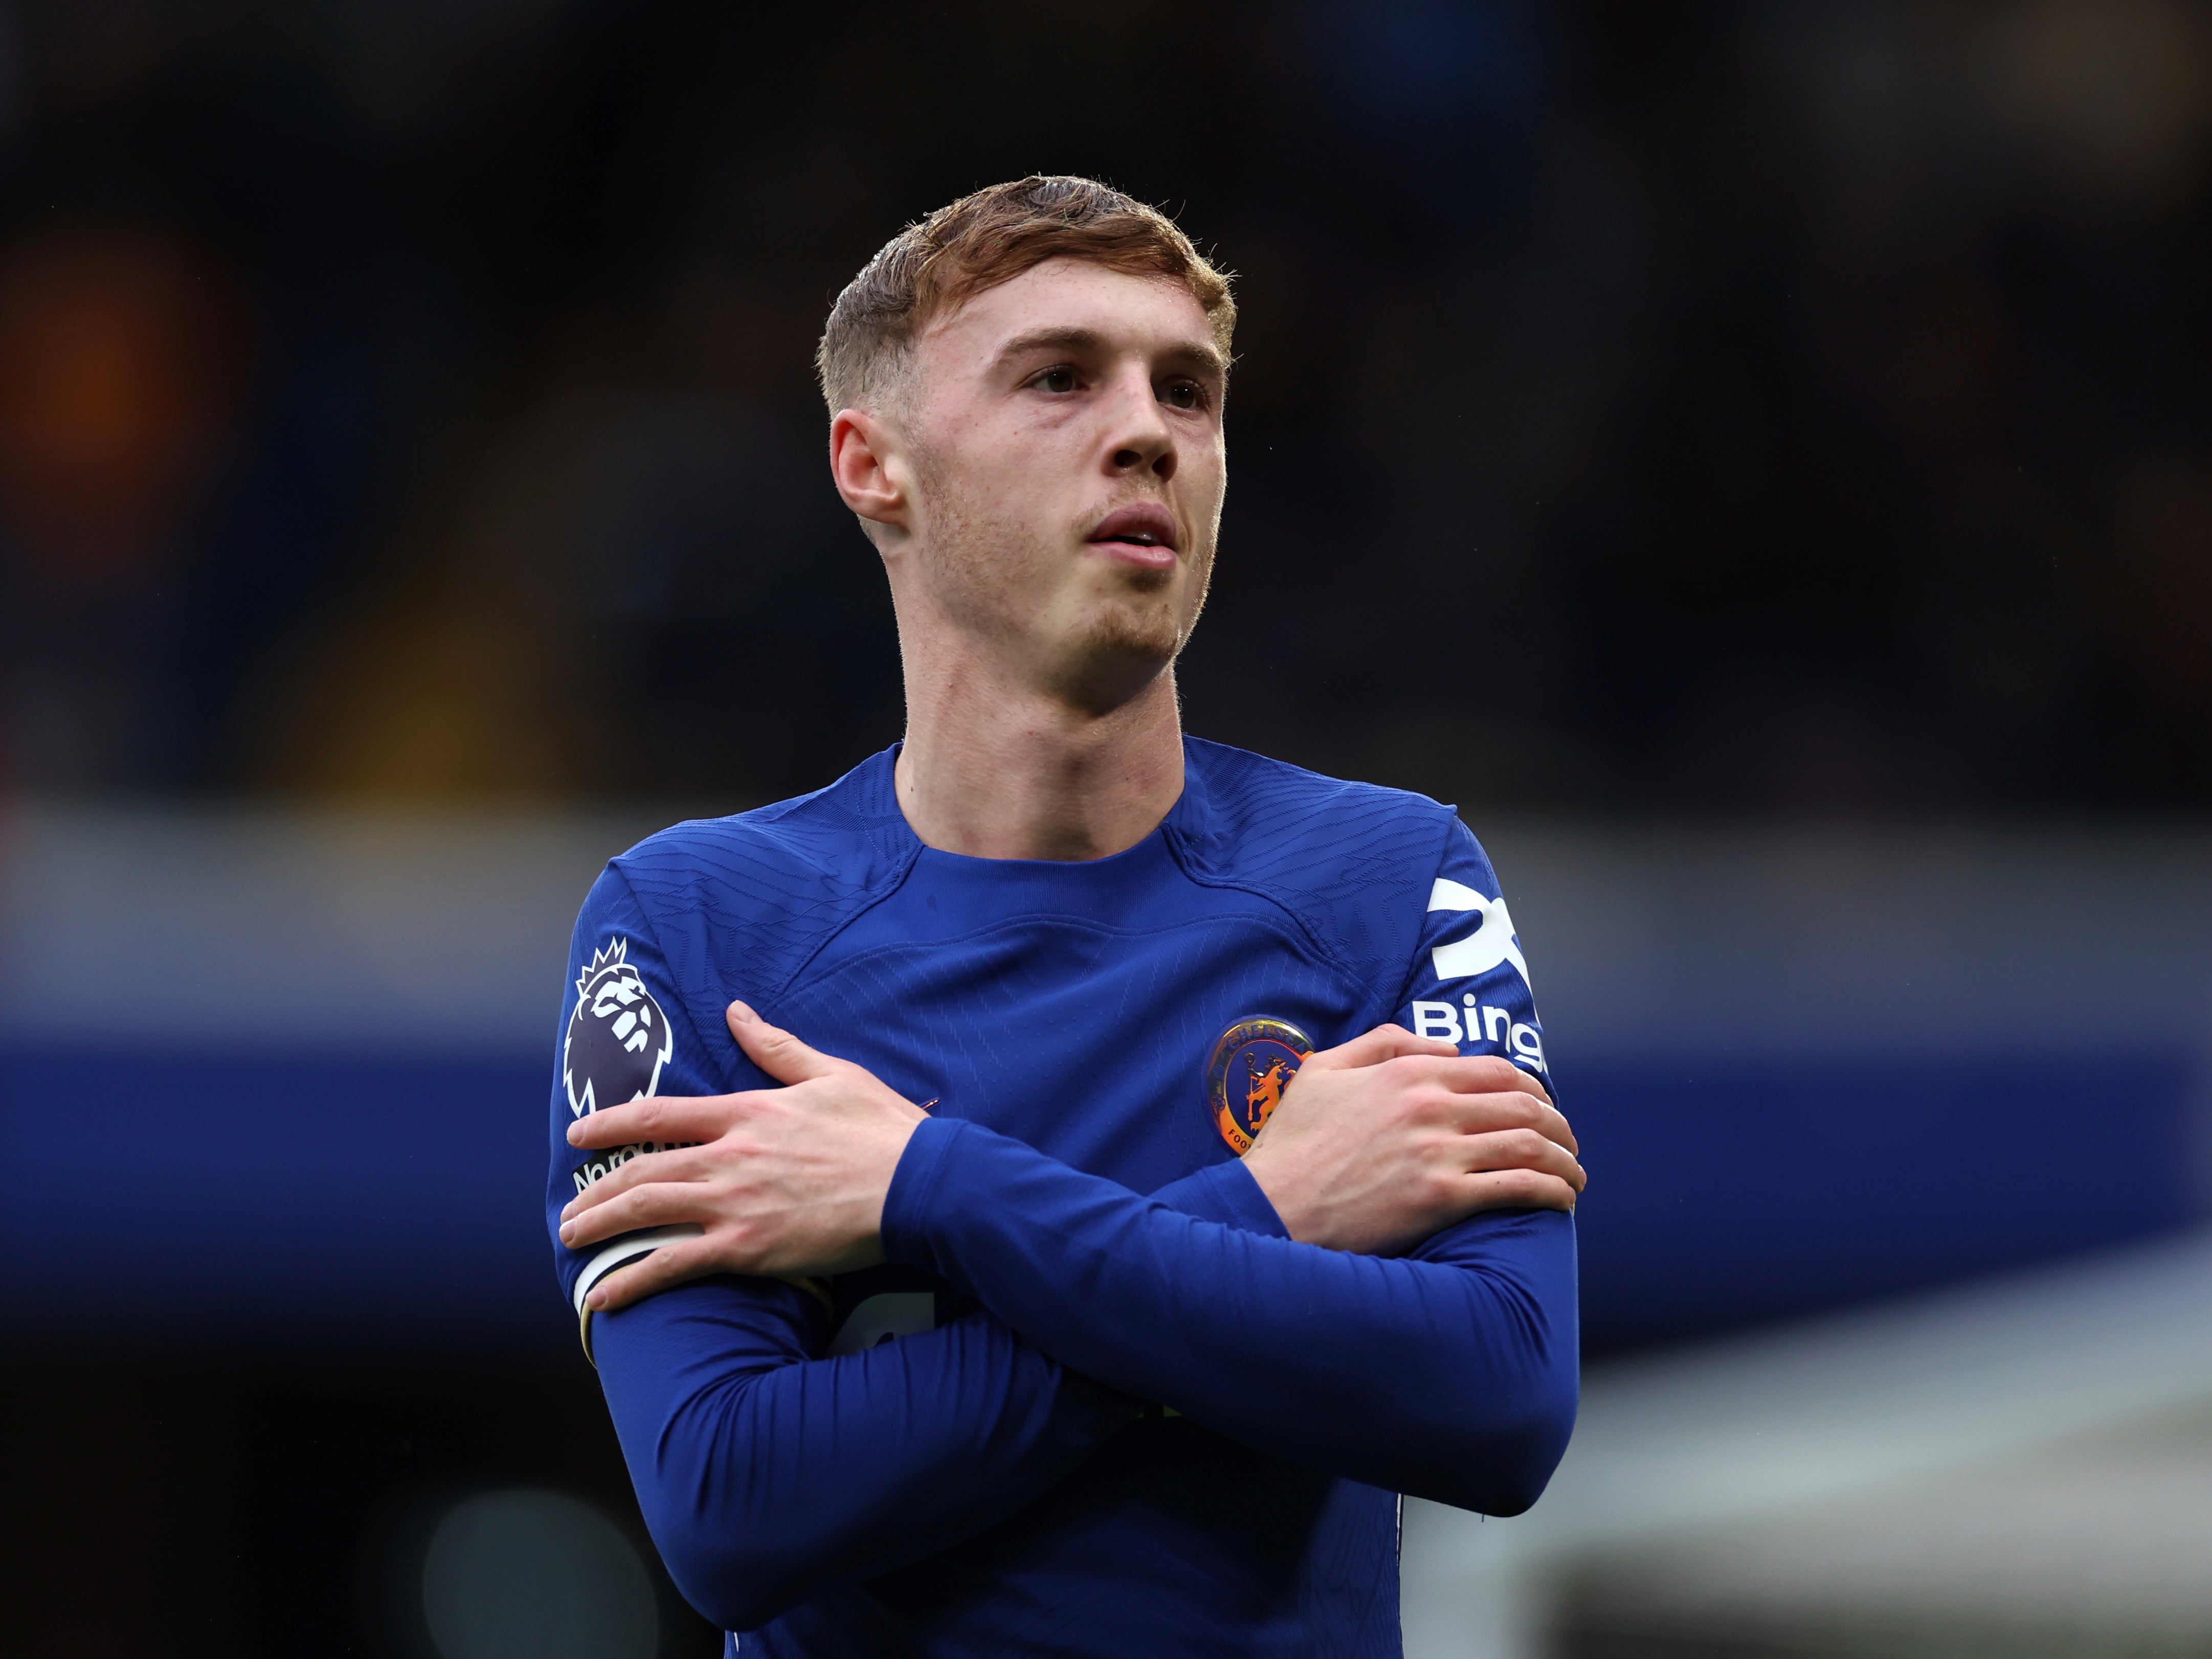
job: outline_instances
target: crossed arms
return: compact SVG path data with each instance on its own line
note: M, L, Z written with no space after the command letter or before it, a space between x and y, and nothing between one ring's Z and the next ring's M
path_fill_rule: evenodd
M1583 1182L1568 1127L1524 1073L1389 1026L1310 1059L1250 1153L1143 1198L970 1122L931 1120L860 1067L820 1054L734 1005L730 1028L750 1059L785 1086L712 1097L647 1099L580 1119L568 1132L576 1146L699 1141L630 1161L562 1212L562 1240L576 1249L638 1228L690 1222L702 1231L609 1276L591 1291L602 1377L649 1525L686 1596L726 1629L751 1629L832 1580L865 1578L942 1549L1015 1513L1156 1401L1245 1444L1358 1480L1504 1515L1527 1508L1548 1477L1572 1424L1576 1358L1571 1206ZM791 1280L888 1260L935 1272L986 1311L855 1355L817 1359L827 1325L817 1300Z

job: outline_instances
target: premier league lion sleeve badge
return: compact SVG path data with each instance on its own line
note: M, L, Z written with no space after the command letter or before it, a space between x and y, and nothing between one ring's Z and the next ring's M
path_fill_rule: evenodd
M672 1055L672 1033L668 1019L635 967L627 961L628 939L616 938L597 951L577 981L578 1000L566 1031L563 1048L563 1082L569 1109L576 1117L653 1094L662 1069Z

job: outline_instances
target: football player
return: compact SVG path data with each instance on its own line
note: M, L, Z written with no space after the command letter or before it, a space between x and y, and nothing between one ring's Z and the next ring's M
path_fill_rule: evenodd
M1534 1503L1566 1444L1577 1397L1573 1137L1555 1107L1525 958L1489 863L1451 810L1417 795L1329 779L1182 734L1173 669L1207 592L1226 478L1223 418L1234 312L1228 283L1165 216L1091 180L1033 177L960 200L893 238L836 300L818 351L834 484L882 556L896 608L908 709L905 741L811 796L659 834L609 864L579 918L553 1106L550 1224L648 1524L679 1587L748 1656L1396 1655L1398 1493L1508 1516Z

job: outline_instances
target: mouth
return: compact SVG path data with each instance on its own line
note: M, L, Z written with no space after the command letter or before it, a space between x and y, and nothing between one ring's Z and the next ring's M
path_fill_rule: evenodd
M1088 544L1109 555L1147 568L1164 569L1173 568L1177 552L1175 522L1165 508L1150 502L1118 509L1101 523L1087 538Z

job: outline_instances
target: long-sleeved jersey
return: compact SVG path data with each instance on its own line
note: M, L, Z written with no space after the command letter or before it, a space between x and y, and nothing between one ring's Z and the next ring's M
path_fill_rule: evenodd
M969 859L922 847L896 805L892 750L817 793L728 819L680 824L611 863L577 922L552 1100L549 1216L638 1148L580 1154L563 1138L574 1117L647 1094L706 1095L771 1085L728 1036L722 1012L737 997L818 1049L860 1063L930 1112L898 1164L883 1218L884 1265L819 1285L730 1276L683 1285L585 1328L647 1522L679 1587L745 1656L1396 1655L1398 1493L1510 1515L1534 1501L1566 1444L1577 1388L1572 1220L1554 1211L1486 1212L1388 1259L1294 1243L1239 1160L1304 1057L1389 1020L1549 1075L1523 954L1489 863L1451 811L1416 795L1338 781L1192 738L1182 795L1158 830L1121 854L1082 863ZM570 1298L667 1237L649 1231L556 1256Z

